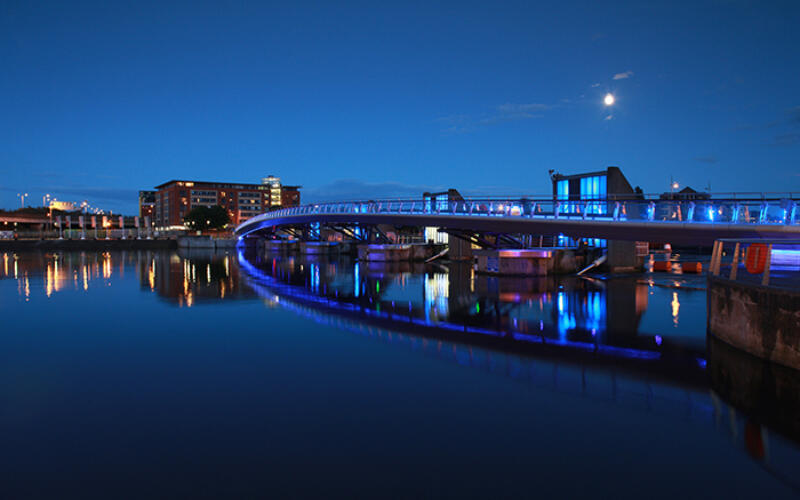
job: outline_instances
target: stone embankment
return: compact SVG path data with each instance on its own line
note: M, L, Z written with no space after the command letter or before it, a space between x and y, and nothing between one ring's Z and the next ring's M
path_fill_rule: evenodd
M104 251L127 250L165 250L178 248L177 240L173 239L155 239L151 240L143 239L129 239L125 240L117 239L87 239L83 240L77 239L48 239L46 240L0 240L0 251L4 252L11 251L42 251L47 252L70 251Z
M709 280L707 309L708 313L708 333L721 340L760 358L800 370L800 291L732 281L728 279L711 276Z
M212 238L208 236L186 236L177 238L177 247L183 249L231 249L236 247L237 239L235 238Z

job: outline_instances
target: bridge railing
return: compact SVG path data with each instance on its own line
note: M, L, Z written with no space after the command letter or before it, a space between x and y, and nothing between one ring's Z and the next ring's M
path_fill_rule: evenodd
M709 199L687 200L619 200L597 199L572 200L511 198L477 198L471 199L438 201L432 200L380 200L349 202L335 202L312 204L272 211L258 216L259 220L297 215L320 214L408 214L421 215L430 214L487 217L497 217L585 219L650 222L750 224L775 225L800 225L800 200L790 199Z
M786 240L774 241L759 239L721 239L714 242L709 272L711 275L738 281L765 286L787 287L795 289L800 288L800 240Z

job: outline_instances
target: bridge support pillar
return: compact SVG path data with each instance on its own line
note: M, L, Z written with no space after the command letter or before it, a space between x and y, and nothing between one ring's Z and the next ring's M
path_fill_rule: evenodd
M464 240L460 238L456 238L451 235L448 240L448 248L449 246L448 259L453 260L472 261L474 258L471 242Z
M608 244L607 263L608 267L611 272L629 272L639 270L643 263L641 258L637 254L637 245L635 241L608 240Z

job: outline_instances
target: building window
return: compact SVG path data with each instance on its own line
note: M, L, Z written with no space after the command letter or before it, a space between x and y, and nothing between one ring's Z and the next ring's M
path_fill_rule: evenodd
M574 211L574 206L570 206L573 204L568 203L569 197L569 180L561 180L557 182L557 200L562 201L560 210L565 213L570 213Z
M607 200L607 177L604 175L596 176L584 177L580 179L580 200ZM607 207L605 202L590 202L586 207L587 213L594 214L603 214L607 213Z
M562 180L557 182L557 200L568 200L569 196L569 184L568 180Z

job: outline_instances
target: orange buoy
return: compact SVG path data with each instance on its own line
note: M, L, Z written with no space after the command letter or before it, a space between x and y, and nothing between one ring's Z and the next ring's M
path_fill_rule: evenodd
M685 273L695 273L697 274L702 273L702 262L685 262L681 264L682 272Z
M745 266L748 272L752 274L759 274L763 272L765 268L767 255L767 246L764 244L758 243L754 243L749 245L746 252L745 261Z
M667 261L654 261L653 264L653 271L656 272L667 272L671 270L672 264L671 262Z

